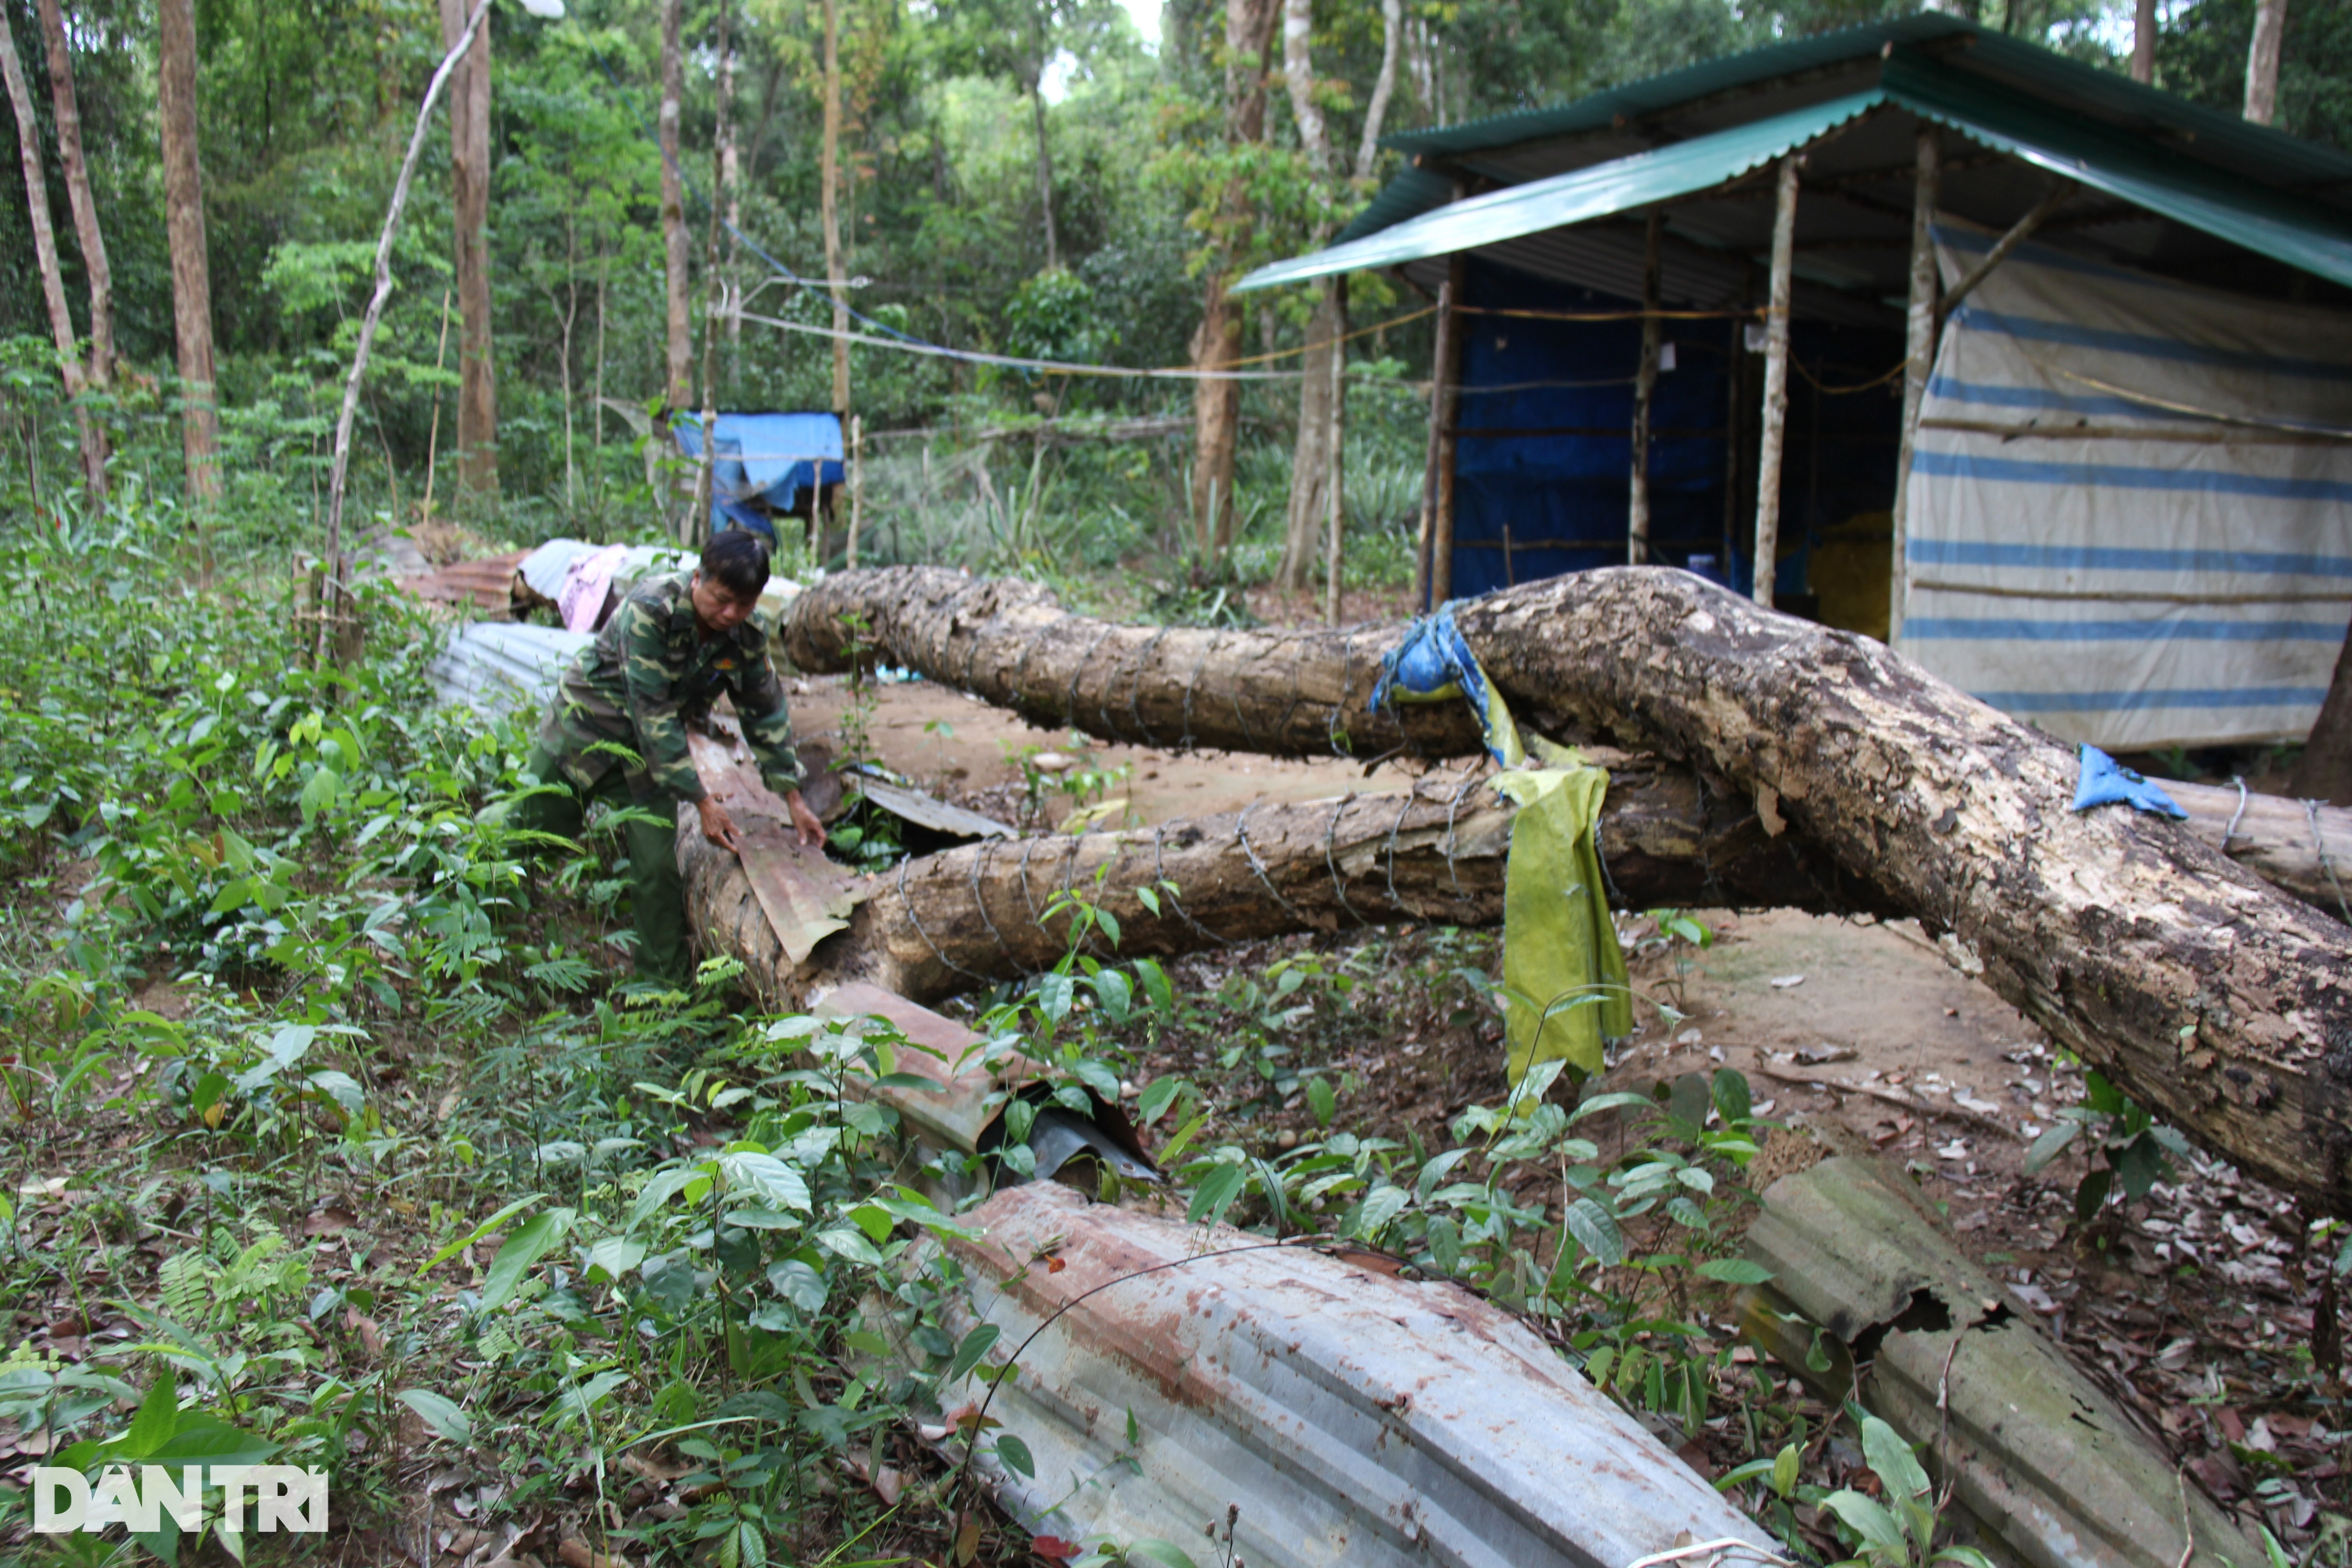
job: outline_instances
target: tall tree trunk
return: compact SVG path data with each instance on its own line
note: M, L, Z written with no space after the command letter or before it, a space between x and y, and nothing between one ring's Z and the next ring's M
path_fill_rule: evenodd
M680 132L683 69L681 37L683 0L662 0L661 94L656 123L662 163L660 205L664 244L666 295L666 341L665 404L670 411L683 411L692 406L688 238L685 223Z
M158 109L163 152L179 376L182 385L184 452L188 492L201 503L219 497L218 431L207 254L199 153L194 0L159 0Z
M87 373L91 388L100 392L111 390L115 355L110 266L90 184L82 138L69 48L58 0L38 0L38 12L43 33L59 146L69 202L89 288L90 352Z
M1332 459L1331 374L1337 313L1331 279L1318 284L1318 300L1307 331L1307 350L1302 357L1297 424L1283 556L1276 576L1278 587L1301 593L1310 585L1328 513ZM1311 198L1318 208L1309 244L1318 247L1325 242L1331 229L1333 159L1325 116L1313 96L1312 0L1284 0L1282 26L1284 82L1313 188Z
M725 215L724 251L720 266L720 292L725 318L729 356L728 375L730 389L740 375L740 350L743 293L739 276L739 236L741 221L741 162L739 138L732 117L738 61L735 50L723 48L719 61L718 95L721 108L716 132L717 183Z
M82 401L88 384L66 295L51 218L36 110L6 18L0 16L0 69L16 117L37 262L67 395L74 405L85 479L94 503L104 500L106 456L103 437L89 407Z
M838 14L839 0L824 0L824 95L821 159L821 215L834 331L832 398L835 414L846 418L850 405L849 318L845 300L846 264L842 239L839 209L840 190L839 145L841 124L841 89Z
M1221 377L1204 377L1195 383L1195 446L1190 497L1202 570L1214 570L1232 541L1234 514L1233 497L1239 421L1238 384ZM1226 0L1224 76L1227 103L1227 140L1229 146L1246 146L1263 140L1266 103L1266 53L1278 13L1276 0ZM1237 181L1220 195L1215 219L1217 254L1208 270L1202 319L1192 340L1192 368L1205 372L1229 371L1237 359L1242 321L1227 292L1226 237L1245 229L1252 218L1246 198Z
M2274 118L2287 0L2257 0L2247 68L2243 117L2257 123L2271 125Z
M2156 0L2136 0L2134 38L2130 72L2133 79L2144 84L2153 84L2158 23Z
M459 313L459 375L457 428L458 488L484 496L494 496L498 489L495 373L491 300L486 236L490 183L489 126L491 93L490 26L486 17L452 79L450 115L455 284ZM467 0L439 0L444 49L455 47L471 14Z
M715 477L718 363L718 344L725 315L726 282L720 261L720 205L713 199L707 226L706 263L709 283L703 334L701 425L705 434L695 493L693 537L698 541L709 538ZM726 149L730 140L730 102L731 71L726 65L731 47L730 0L720 0L718 25L718 54L720 61L712 168L714 195L724 185Z
M1039 61L1036 73L1030 74L1030 121L1037 129L1037 207L1045 216L1045 270L1055 270L1061 264L1061 238L1054 231L1054 148L1049 148L1045 138L1045 93L1042 89L1042 79L1045 76L1045 61Z

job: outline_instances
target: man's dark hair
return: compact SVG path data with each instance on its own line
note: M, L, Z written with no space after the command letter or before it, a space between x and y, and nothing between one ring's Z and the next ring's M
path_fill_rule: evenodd
M734 526L714 536L704 547L699 560L700 575L739 599L756 596L763 590L771 576L769 547L764 540L749 530Z

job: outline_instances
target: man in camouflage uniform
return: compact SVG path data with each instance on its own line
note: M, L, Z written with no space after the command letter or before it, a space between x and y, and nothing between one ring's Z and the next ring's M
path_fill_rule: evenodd
M701 721L720 692L729 693L764 782L785 800L802 845L822 845L826 833L800 794L801 773L782 688L769 657L766 630L752 616L769 576L768 549L758 536L736 528L713 538L695 571L647 578L635 588L563 677L545 716L526 770L542 788L523 799L516 826L576 838L590 803L648 808L653 819L626 825L639 975L678 985L691 976L682 881L675 854L675 802L694 802L706 839L740 854L740 841L725 808L706 793L689 756L686 729Z

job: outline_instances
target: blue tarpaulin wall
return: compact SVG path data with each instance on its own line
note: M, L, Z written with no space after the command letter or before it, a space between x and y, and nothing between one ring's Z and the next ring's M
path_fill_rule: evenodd
M1464 598L1527 581L1626 561L1633 391L1642 340L1639 303L1534 278L1475 258L1468 268L1461 397L1456 420L1453 594ZM1732 354L1740 350L1741 322L1719 319L1666 322L1661 336L1674 347L1675 369L1660 374L1653 395L1650 471L1652 558L1700 571L1744 593L1750 589L1757 408L1738 411L1744 436L1739 479L1728 471ZM1791 370L1777 596L1805 592L1808 547L1824 528L1892 506L1901 381L1845 395L1825 396ZM1901 333L1798 322L1792 329L1792 357L1827 386L1865 382L1903 358ZM1562 321L1472 312L1479 310L1626 313L1626 320ZM1761 396L1762 357L1749 354L1739 396L1749 405ZM1727 509L1727 487L1742 486Z
M773 515L795 510L803 489L842 482L844 446L840 418L832 413L719 413L716 417L711 528L714 533L737 524L777 539ZM701 423L698 416L679 414L672 426L683 456L698 460L702 457Z

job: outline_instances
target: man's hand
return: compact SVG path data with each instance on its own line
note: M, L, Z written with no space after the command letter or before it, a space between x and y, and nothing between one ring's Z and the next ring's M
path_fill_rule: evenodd
M741 848L740 839L729 814L714 796L706 795L697 803L702 832L707 840L740 856Z
M804 847L820 847L825 843L827 836L824 824L806 805L800 791L796 789L787 793L784 797L800 845Z

